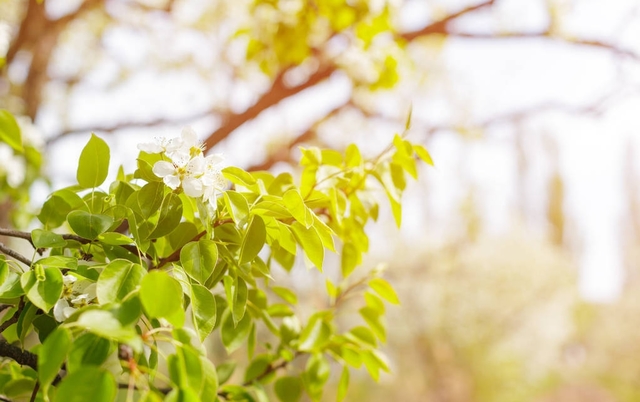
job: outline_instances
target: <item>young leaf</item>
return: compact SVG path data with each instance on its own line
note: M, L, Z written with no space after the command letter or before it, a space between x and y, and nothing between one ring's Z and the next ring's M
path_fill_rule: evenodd
M393 304L401 304L395 291L392 287L388 282L381 278L375 278L369 281L369 286L384 299Z
M223 344L227 350L228 354L232 352L242 345L244 341L248 336L253 325L251 317L249 314L245 314L241 320L235 325L231 312L224 315L221 330L220 332Z
M70 331L67 328L59 327L52 332L38 350L38 377L41 387L45 389L53 382L67 356L69 350L71 346L72 339Z
M263 247L266 240L266 229L265 224L261 217L254 215L251 220L241 245L239 257L239 264L241 265L251 261L257 256Z
M307 228L298 222L295 222L290 226L298 242L302 247L309 260L321 271L324 258L324 249L322 241L316 230L313 226Z
M218 258L218 252L216 244L212 241L207 239L200 239L199 241L187 243L182 249L180 253L180 261L186 273L200 284L204 284L211 275L216 265Z
M117 387L116 380L110 372L104 369L93 366L88 366L82 369L66 376L60 384L56 392L54 402L84 402L88 401L95 402L111 402L115 399Z
M245 220L249 214L249 205L246 198L241 194L234 191L230 190L223 193L223 194L227 210L236 224L239 225L243 224Z
M139 286L144 275L146 275L146 270L140 265L127 260L117 259L108 264L103 270L100 275L97 282L97 293L98 299L101 304L118 302L122 301L125 297Z
M102 184L107 177L110 157L110 150L106 142L92 133L89 141L81 152L77 173L78 184L84 188L95 188Z
M145 311L150 318L165 318L176 327L180 327L184 324L185 316L184 310L182 305L183 301L183 293L180 284L173 278L163 271L154 270L145 276L141 281L140 298Z
M199 336L201 343L211 333L215 325L216 319L216 303L215 298L209 289L199 284L191 284L191 303L194 326Z
M67 220L74 232L85 239L94 240L101 234L108 230L114 222L113 218L107 215L95 214L80 210L71 211L67 216Z
M164 198L161 205L158 221L148 238L153 239L165 236L175 230L182 218L183 205L178 195L169 192Z
M287 377L282 377L277 380L274 385L274 391L276 395L281 402L297 402L301 399L302 393L302 384L299 378L291 376L285 376Z
M53 232L48 231L40 229L34 229L31 234L32 242L36 248L43 248L62 247L66 245L66 241L62 237L62 236Z
M60 270L56 268L43 269L44 277L39 278L34 270L26 271L21 277L21 285L30 301L35 305L46 313L51 309L60 298L63 290L63 279Z
M130 345L134 350L138 352L142 351L142 341L140 337L136 332L133 327L124 327L122 324L111 312L102 310L88 310L81 314L75 324L76 325L104 338L113 340Z
M23 147L22 142L21 131L19 126L13 115L8 111L0 108L0 141L5 143L18 152L23 152Z
M315 313L309 320L306 327L303 330L300 336L300 343L299 350L303 351L314 352L321 351L328 342L331 335L331 328L324 319L326 313Z
M349 371L348 367L344 367L340 378L338 387L337 396L337 402L341 402L345 399L349 384L349 377L350 379Z

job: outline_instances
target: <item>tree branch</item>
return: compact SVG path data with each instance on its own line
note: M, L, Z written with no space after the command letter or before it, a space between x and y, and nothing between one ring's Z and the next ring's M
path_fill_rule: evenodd
M6 246L2 243L0 243L0 252L1 252L28 266L31 266L31 260L30 260L23 256L19 253L13 250Z
M37 363L37 355L21 348L10 344L4 340L0 340L0 357L6 357L12 359L21 365L27 366L32 368L37 371L38 370Z
M447 27L448 23L465 15L487 7L493 6L496 0L489 0L478 4L464 8L437 21L428 25L421 29L400 34L399 36L407 41L412 41L416 38L432 34L450 34Z

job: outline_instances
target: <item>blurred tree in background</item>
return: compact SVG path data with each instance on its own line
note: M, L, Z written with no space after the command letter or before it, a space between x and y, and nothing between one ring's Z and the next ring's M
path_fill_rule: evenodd
M389 393L372 393L364 381L357 400L386 400L401 395L403 400L458 401L579 400L586 391L594 401L637 400L633 385L640 367L632 358L637 344L629 326L636 322L640 220L634 146L626 143L626 162L620 219L626 280L620 302L609 307L580 302L578 268L582 255L591 249L583 222L593 209L583 209L607 191L584 184L591 192L576 192L572 153L581 153L589 130L603 130L593 147L605 151L610 126L634 134L639 125L628 121L638 106L638 7L633 1L610 4L569 0L411 1L308 1L0 0L5 46L0 84L0 106L24 117L23 126L38 131L31 145L49 155L79 152L78 137L101 133L125 161L133 140L191 123L207 134L206 146L231 155L248 170L286 170L298 155L297 146L312 144L343 150L350 141L372 155L384 147L392 131L400 131L410 104L414 111L412 138L433 148L442 179L429 179L407 199L408 234L389 240L381 229L373 260L393 256L390 271L401 291L405 309L393 319L389 348L396 368L385 384ZM24 165L25 177L9 178L5 157L0 162L0 176L11 200L2 210L5 220L9 205L25 205L41 161L34 155L13 165ZM51 156L45 162L54 182L69 184L72 170L59 158ZM597 177L605 152L591 156L585 175ZM15 217L25 225L29 217Z

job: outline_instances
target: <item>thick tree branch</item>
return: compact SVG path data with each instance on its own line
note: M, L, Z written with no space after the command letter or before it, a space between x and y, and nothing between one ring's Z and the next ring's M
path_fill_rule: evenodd
M24 350L16 346L10 344L4 340L0 340L0 356L12 359L21 365L24 365L32 368L37 371L37 355L26 350Z

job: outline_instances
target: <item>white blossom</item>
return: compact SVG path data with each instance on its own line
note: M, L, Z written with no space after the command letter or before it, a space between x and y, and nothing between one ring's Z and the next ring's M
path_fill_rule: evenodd
M53 310L54 317L58 322L62 322L67 319L80 308L95 302L97 297L96 292L97 288L94 282L84 279L79 279L72 275L63 275L63 290L61 298L55 303Z
M165 184L173 190L182 189L187 196L198 198L202 198L202 201L207 202L215 209L217 195L225 190L226 183L219 166L224 160L223 156L218 153L204 157L204 146L199 140L193 128L187 127L182 130L180 137L169 139L157 137L154 143L139 144L138 148L145 152L162 154L163 160L156 162L152 169L153 173L162 179Z

